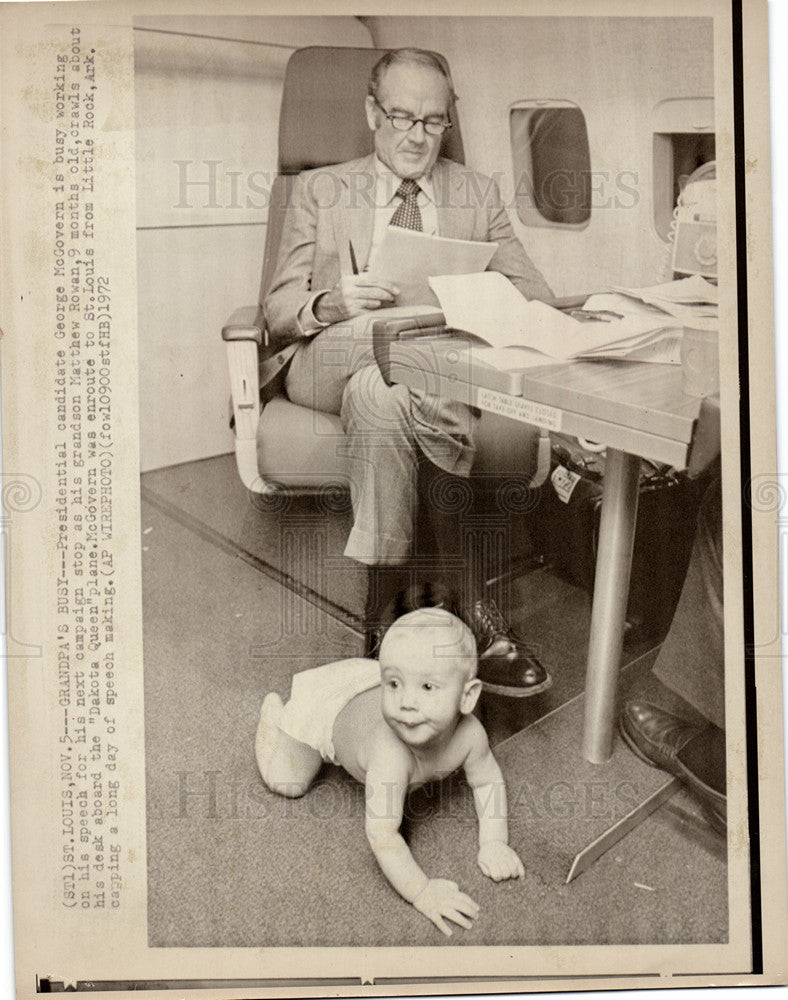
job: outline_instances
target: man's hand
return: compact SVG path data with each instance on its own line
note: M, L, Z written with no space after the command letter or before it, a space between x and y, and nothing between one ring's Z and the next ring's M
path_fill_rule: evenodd
M469 929L479 912L478 904L458 889L457 883L441 879L431 879L412 902L415 908L429 919L447 936L451 936L452 930L446 922L447 919Z
M344 275L333 289L317 298L313 307L314 315L319 322L330 325L357 316L366 311L374 310L392 304L400 290L393 283L375 277L367 272L357 275Z
M511 878L524 877L525 873L524 866L516 853L503 841L489 841L481 845L477 858L479 866L486 876L497 882Z

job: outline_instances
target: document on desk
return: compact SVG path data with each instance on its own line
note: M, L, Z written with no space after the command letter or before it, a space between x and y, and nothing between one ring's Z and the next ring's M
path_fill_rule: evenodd
M704 318L715 318L718 314L718 287L698 274L690 277L644 288L628 288L612 286L612 292L620 298L628 298L630 303L652 307L683 321L688 325L695 319Z
M498 243L471 241L435 236L395 226L389 226L382 241L369 261L369 272L393 282L401 289L396 301L397 306L424 304L437 305L437 300L428 279L437 275L465 275L484 272L497 248Z
M527 301L505 276L496 271L462 277L444 276L430 278L448 325L472 333L491 345L491 352L475 349L474 356L501 370L515 370L556 361L587 358L614 358L678 364L682 327L682 323L663 311L647 307L644 314L618 315L613 313L598 322L590 313L587 321L582 321L538 301Z
M567 358L574 352L574 336L582 329L582 325L568 316L540 302L526 300L502 273L494 271L460 277L445 275L430 278L430 283L438 298L448 326L474 334L495 348L528 347L554 358Z

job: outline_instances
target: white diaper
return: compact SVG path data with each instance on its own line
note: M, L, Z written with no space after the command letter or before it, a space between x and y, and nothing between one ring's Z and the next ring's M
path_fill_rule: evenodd
M279 729L305 744L317 750L325 761L336 763L335 749L333 743L333 727L338 714L354 697L380 684L380 666L377 660L358 658L349 658L297 673L292 679L290 700L286 704L277 722Z

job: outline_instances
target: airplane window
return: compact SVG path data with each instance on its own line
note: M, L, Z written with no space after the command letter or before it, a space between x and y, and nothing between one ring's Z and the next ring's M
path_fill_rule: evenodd
M510 133L514 170L515 202L519 218L525 225L585 226L591 213L592 184L589 145L585 118L579 106L563 101L523 101L510 108Z

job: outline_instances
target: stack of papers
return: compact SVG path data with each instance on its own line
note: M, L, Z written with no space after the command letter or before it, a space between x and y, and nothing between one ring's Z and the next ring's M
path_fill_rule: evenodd
M437 301L428 283L429 277L437 275L466 275L484 271L499 244L439 237L399 227L389 226L383 239L369 261L369 272L390 281L399 287L396 306L437 305Z
M613 291L631 302L648 304L661 311L687 322L700 317L717 317L718 307L718 287L699 275L647 288L633 289L614 287Z
M506 277L496 271L481 274L431 277L429 282L436 294L449 326L469 332L491 345L489 350L474 350L474 357L502 370L511 370L573 359L621 359L659 363L680 364L680 348L684 326L716 325L717 288L698 276L645 289L619 289L591 297L582 310L567 314L540 302L525 300Z

